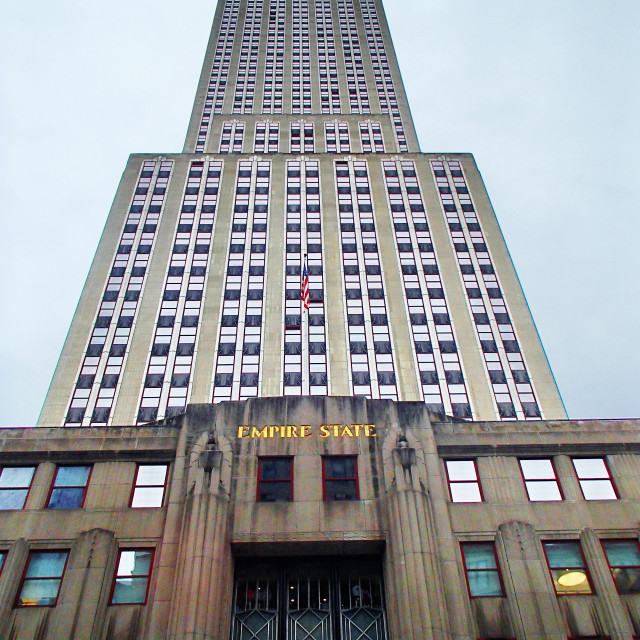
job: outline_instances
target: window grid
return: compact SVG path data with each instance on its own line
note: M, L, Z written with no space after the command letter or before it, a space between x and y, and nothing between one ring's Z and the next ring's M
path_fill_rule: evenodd
M384 153L385 151L381 128L381 123L368 120L360 123L359 124L361 147L363 153Z
M219 153L241 153L243 149L243 142L245 127L245 123L234 120L235 121L225 121L222 128L219 149Z
M22 467L4 467L0 468L0 510L16 510L23 509L31 487L36 467L34 466L24 466Z
M353 0L338 0L338 13L343 49L347 83L351 113L366 114L371 112L369 99L362 59L362 55L357 30Z
M108 423L117 388L120 382L127 347L138 307L138 298L144 282L173 164L171 161L147 161L143 164L112 264L111 272L104 289L102 299L77 380L65 421L65 426L104 425ZM144 225L139 224L144 213Z
M350 153L351 149L348 123L341 121L325 122L325 147L327 153Z
M314 124L311 122L300 121L291 123L290 128L290 145L289 149L291 153L315 153L314 130Z
M254 153L277 153L279 146L279 122L267 121L258 121L255 126Z
M463 562L469 594L471 598L486 597L504 597L504 589L494 542L462 542L461 545Z
M451 501L457 503L480 502L484 500L478 472L476 459L469 459L467 460L449 460L445 461L445 467Z
M572 458L573 465L585 500L615 500L619 498L617 490L606 461L604 458Z
M190 384L206 276L222 169L222 161L199 161L191 163L186 183L161 301L137 417L139 424L179 414L186 406Z
M543 541L542 544L550 574L555 591L557 596L570 595L589 595L593 593L589 573L579 541Z
M286 243L285 264L285 280L283 378L282 395L327 395L328 391L323 269L319 172L319 163L315 161L287 161ZM307 257L309 287L309 310L303 310L301 299L301 283L302 267L305 253Z
M611 573L614 582L618 593L623 595L640 593L640 544L637 539L629 539L625 540L603 540L602 545Z
M83 507L92 470L92 465L73 466L67 465L56 467L56 473L50 489L47 501L47 509L58 509L81 508Z
M225 92L228 79L231 57L237 24L238 13L240 4L240 0L226 0L217 41L203 112L196 141L195 152L200 153L204 152L211 119L212 112L216 114L222 113Z
M322 114L341 113L340 90L337 69L335 42L333 25L331 0L316 0L315 7L319 76L321 112Z
M245 21L243 30L240 55L238 65L233 105L232 109L233 113L252 113L255 89L257 66L259 49L263 7L263 0L247 0Z
M440 413L452 413L455 417L472 418L472 412L444 290L438 267L414 161L384 161L383 165L389 208L391 213L397 250L401 265L405 297L413 339L419 378L424 401L434 411Z
M270 457L260 457L258 460L258 476L256 500L259 502L289 502L293 501L293 457L287 456L283 456L277 457L274 456Z
M218 347L211 400L215 403L226 400L241 400L258 395L261 357L262 322L271 165L269 161L239 161L234 201L234 209L220 326L218 337Z
M137 464L136 471L132 488L129 507L133 508L158 508L162 507L168 478L168 464Z
M482 351L499 417L502 420L537 420L542 417L527 370L495 271L462 171L462 167L458 161L431 161L432 169L457 259L459 271L464 284L467 300L473 316L475 328ZM451 187L453 183L455 195Z
M559 481L552 458L545 458L543 459L523 459L519 460L520 466L528 497L530 501L560 501L564 499Z
M61 584L68 561L69 552L65 550L43 550L41 551L31 551L29 554L16 599L15 607L54 607L57 603Z
M136 548L134 549L121 549L118 554L118 559L111 590L111 595L109 601L110 605L133 604L144 605L147 601L155 551L153 548Z
M383 284L367 166L365 161L337 161L335 165L341 245L342 269L344 279L347 320L347 335L349 340L351 385L353 395L371 398L398 399L395 371Z
M309 11L308 0L293 0L292 7L292 50L291 57L292 81L291 90L292 100L291 113L295 114L312 112L311 99L310 52L309 27Z
M357 456L322 456L323 490L323 502L336 501L359 500L359 492Z
M397 99L394 83L392 78L382 34L378 18L375 0L361 0L361 5L367 42L372 62L381 112L390 114L393 123L399 150L401 152L408 152L406 137Z
M285 30L286 0L271 0L269 15L266 56L264 76L264 85L262 113L270 113L277 114L282 113L284 52Z

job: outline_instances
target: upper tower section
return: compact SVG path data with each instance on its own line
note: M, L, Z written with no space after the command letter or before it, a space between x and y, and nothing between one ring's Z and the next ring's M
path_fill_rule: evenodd
M419 146L381 0L219 0L195 99L184 148L185 153L217 152L223 123L240 123L253 129L254 123L265 120L286 126L292 122L308 121L320 124L337 120L379 121L394 139L395 152L419 152Z

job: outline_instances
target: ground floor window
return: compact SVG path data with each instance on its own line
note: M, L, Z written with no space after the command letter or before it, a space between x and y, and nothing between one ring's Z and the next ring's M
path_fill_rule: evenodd
M236 563L232 640L387 640L383 587L379 558L338 557L309 559L283 558L270 560L256 559L239 559Z

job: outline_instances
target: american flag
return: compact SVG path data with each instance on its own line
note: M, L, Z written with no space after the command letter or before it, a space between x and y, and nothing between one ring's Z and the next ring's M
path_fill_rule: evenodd
M301 300L304 307L307 311L309 308L309 280L308 276L306 258L305 258L301 283Z

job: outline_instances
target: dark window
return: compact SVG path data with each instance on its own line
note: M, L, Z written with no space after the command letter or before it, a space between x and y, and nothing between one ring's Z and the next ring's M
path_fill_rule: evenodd
M592 594L588 573L579 542L575 541L555 541L551 542L542 542L554 587L557 595Z
M618 593L623 594L635 594L640 593L640 545L637 540L618 540L616 541L603 541L602 544Z
M23 509L33 478L35 470L35 466L26 466L22 467L5 467L0 470L0 510L4 510Z
M490 542L475 543L461 543L464 567L470 596L473 598L478 597L500 597L504 595L494 544Z
M84 465L80 466L58 466L47 504L47 509L75 509L82 508L84 501L91 471L91 465Z
M268 458L259 458L258 465L258 479L257 500L260 502L290 502L293 498L293 458L289 457L272 457Z
M34 551L30 552L24 576L21 583L15 607L39 606L45 606L52 607L56 605L61 583L68 557L68 551L57 551Z
M355 456L327 456L322 458L323 466L323 497L324 501L336 501L355 500L359 499L357 471L357 460Z
M146 604L148 589L153 561L154 553L153 549L133 549L119 551L117 568L114 579L110 604Z

